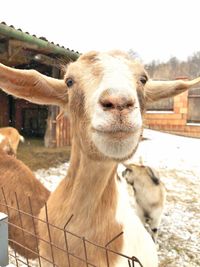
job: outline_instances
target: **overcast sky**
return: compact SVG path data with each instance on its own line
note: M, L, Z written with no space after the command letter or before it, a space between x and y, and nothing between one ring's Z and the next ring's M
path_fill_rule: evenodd
M185 59L196 51L200 51L200 0L94 0L33 0L1 0L0 5L0 21L4 21L8 24L37 35L38 37L43 36L49 40L69 48L81 52L85 52L91 50L102 50L119 49L127 51L131 49L138 53L142 60L146 63L154 59L162 61L168 60L171 56L175 56L181 59Z

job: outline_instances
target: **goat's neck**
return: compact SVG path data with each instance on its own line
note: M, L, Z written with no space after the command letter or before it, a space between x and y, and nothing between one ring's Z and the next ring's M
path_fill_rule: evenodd
M115 177L117 165L114 161L99 161L93 160L88 157L81 151L75 143L73 143L70 165L68 173L68 177L72 184L71 193L71 199L70 201L73 206L73 210L78 210L84 212L84 210L87 210L87 214L95 212L101 206L103 201L108 201L108 203L111 203L112 199L115 204L117 195L116 186L116 182Z
M122 225L117 221L118 192L116 174L117 163L108 160L96 161L86 156L79 148L80 147L73 143L70 165L67 178L69 187L70 195L68 198L68 218L69 216L69 212L74 215L72 219L73 223L69 223L68 229L73 232L84 236L88 239L94 242L104 246L115 236L122 232ZM110 245L114 250L119 249L122 245L122 240L121 238Z

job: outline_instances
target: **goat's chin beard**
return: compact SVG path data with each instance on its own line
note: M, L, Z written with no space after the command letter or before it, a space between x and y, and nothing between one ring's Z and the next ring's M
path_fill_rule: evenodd
M92 140L94 144L99 151L101 153L107 158L109 158L115 161L120 162L124 161L130 158L135 152L139 143L141 134L141 129L139 129L126 138L118 139L113 139L106 135L97 132L93 132L92 135Z

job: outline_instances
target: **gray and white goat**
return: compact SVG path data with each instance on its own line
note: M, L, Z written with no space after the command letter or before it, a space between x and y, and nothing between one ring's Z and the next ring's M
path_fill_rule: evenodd
M161 221L161 215L162 215L166 197L166 190L164 185L159 178L158 174L149 167L132 163L124 166L127 168L122 172L122 175L126 180L129 184L131 184L134 191L136 211L137 211L138 215L145 226L147 224L150 228L151 234L154 241L156 240L159 226Z

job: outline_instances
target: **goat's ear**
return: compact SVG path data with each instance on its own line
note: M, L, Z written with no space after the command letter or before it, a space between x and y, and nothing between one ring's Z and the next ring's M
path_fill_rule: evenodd
M60 80L43 75L38 72L34 70L22 70L16 69L0 64L0 88L7 93L13 95L17 97L22 98L34 103L41 104L53 105L57 105L62 107L65 106L68 101L68 97L67 88L65 84L64 80Z
M130 164L128 164L124 162L122 164L124 167L129 169L130 168Z
M137 166L141 167L141 165L136 163L131 162L129 163L123 162L124 167L125 167L130 170L132 171L133 168Z
M166 98L172 97L179 94L200 83L200 77L189 81L182 80L166 81L156 81L150 80L146 83L145 88L145 97L147 102L151 102L156 101L161 99Z

